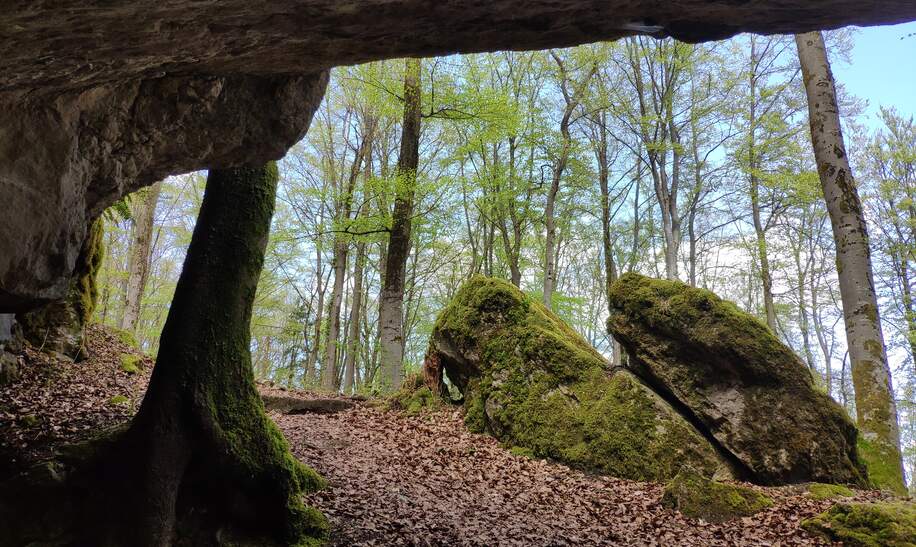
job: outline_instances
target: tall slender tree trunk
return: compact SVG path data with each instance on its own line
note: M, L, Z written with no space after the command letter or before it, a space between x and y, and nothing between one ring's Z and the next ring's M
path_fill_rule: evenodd
M821 32L813 32L795 36L808 99L811 135L820 178L836 243L837 265L856 402L857 424L863 438L863 453L874 481L881 486L905 493L896 407L874 286L873 273L864 214L849 163L842 135L834 80Z
M128 278L124 306L124 311L120 325L121 329L134 333L140 313L142 299L149 273L152 236L156 208L161 188L162 182L160 181L147 188L141 202L134 213L134 220Z
M306 380L306 384L311 385L315 379L315 370L321 345L324 304L327 281L324 276L322 265L322 254L320 240L316 244L316 273L318 300L314 315L315 321L313 328L312 343L307 357L305 374Z
M421 106L420 72L421 64L420 59L406 59L404 90L404 112L400 150L397 169L396 194L391 228L386 255L386 261L379 306L381 367L383 371L383 389L394 390L400 387L402 376L403 352L404 345L403 318L405 275L411 240L412 220L419 153Z
M353 277L354 281L349 329L348 344L344 369L344 393L352 393L355 383L356 360L359 346L359 334L360 330L363 278L363 274L366 255L366 242L360 241L357 245Z
M813 276L810 286L810 291L812 306L812 321L819 347L823 356L825 363L825 378L827 389L827 393L832 396L833 390L833 373L832 369L833 357L826 336L824 325L819 311L818 292Z
M766 319L768 327L775 333L777 332L777 323L775 307L772 289L772 282L766 238L766 229L761 217L760 192L760 182L757 172L759 167L758 163L756 137L757 115L756 111L757 101L757 73L758 63L755 38L752 36L750 41L751 45L751 54L749 76L749 96L750 100L749 113L748 159L750 195L753 222L756 239L757 254L760 270Z
M597 144L596 154L599 170L599 181L601 196L602 240L605 281L605 291L609 312L611 305L611 288L618 276L618 269L614 259L613 240L611 234L611 221L609 187L609 169L608 146L606 119L606 114L603 110L599 115L599 138ZM622 365L622 347L618 341L612 337L612 365L618 366Z

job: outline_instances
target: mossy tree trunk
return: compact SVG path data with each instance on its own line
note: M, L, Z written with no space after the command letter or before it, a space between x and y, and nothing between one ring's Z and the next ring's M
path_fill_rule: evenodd
M101 461L103 481L99 501L89 506L104 513L85 520L92 525L90 544L150 546L172 545L178 538L199 546L256 537L258 544L298 544L323 535L326 524L320 513L302 504L301 493L319 487L320 478L292 457L283 436L267 416L254 384L249 346L252 307L264 257L273 212L278 174L275 163L266 165L211 171L194 233L161 338L159 354L146 396L133 423ZM104 518L107 526L98 526L96 518Z
M850 167L842 135L834 81L822 35L818 31L795 36L808 100L811 135L820 178L835 238L837 266L855 394L858 427L864 440L863 451L872 478L878 485L905 493L896 408L874 286L872 265L865 221L861 203Z
M148 278L155 213L162 184L161 180L142 191L140 203L135 207L131 249L129 265L129 272L125 294L124 310L120 323L121 329L134 333L140 313L143 295Z
M404 90L404 112L400 150L397 168L396 193L391 227L387 249L382 290L379 301L380 354L384 388L392 391L399 388L402 380L402 365L404 349L403 305L407 261L410 249L416 180L419 157L421 110L421 90L420 85L421 59L406 59Z

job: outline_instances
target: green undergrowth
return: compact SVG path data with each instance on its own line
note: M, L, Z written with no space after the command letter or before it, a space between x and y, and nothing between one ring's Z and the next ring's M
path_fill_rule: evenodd
M452 360L444 358L446 375L463 390L467 424L472 431L490 433L507 445L527 450L533 457L554 459L577 467L637 480L667 480L686 462L712 474L722 464L711 446L692 426L631 374L624 371L611 372L606 361L576 332L546 308L505 281L476 276L466 283L438 317L432 338L446 341L476 363L463 369Z
M703 476L695 470L684 467L673 480L666 485L661 503L668 508L674 509L691 518L701 518L710 522L721 522L754 514L773 505L772 499L746 487L714 481Z
M916 504L909 501L896 501L892 502L862 503L841 503L834 506L826 512L802 522L802 527L810 532L824 537L831 541L838 541L849 547L911 547L916 544Z

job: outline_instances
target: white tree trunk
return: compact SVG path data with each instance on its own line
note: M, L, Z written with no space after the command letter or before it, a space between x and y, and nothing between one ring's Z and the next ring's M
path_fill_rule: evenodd
M896 409L875 291L867 232L862 207L851 171L842 136L834 81L821 32L813 32L795 36L808 99L811 135L820 178L836 242L837 266L855 394L858 429L866 442L864 455L873 479L880 486L905 492Z

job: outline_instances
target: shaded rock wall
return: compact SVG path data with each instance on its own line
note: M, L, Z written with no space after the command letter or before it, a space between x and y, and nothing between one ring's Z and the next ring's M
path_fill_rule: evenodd
M123 195L169 175L216 165L229 166L281 157L287 148L302 138L327 83L326 72L304 76L209 78L166 78L136 82L117 87L106 86L60 97L42 107L0 105L0 220L0 311L21 311L41 302L63 297L91 219Z
M916 4L909 0L811 0L803 3L789 0L681 0L662 2L646 0L472 0L461 2L431 2L424 0L163 0L158 2L85 0L13 0L4 3L0 41L0 220L0 312L19 311L63 296L89 221L122 195L171 174L209 167L228 167L278 158L303 135L324 87L323 71L332 66L403 56L568 46L640 33L697 41L722 38L741 32L790 33L855 24L883 24L916 19Z

